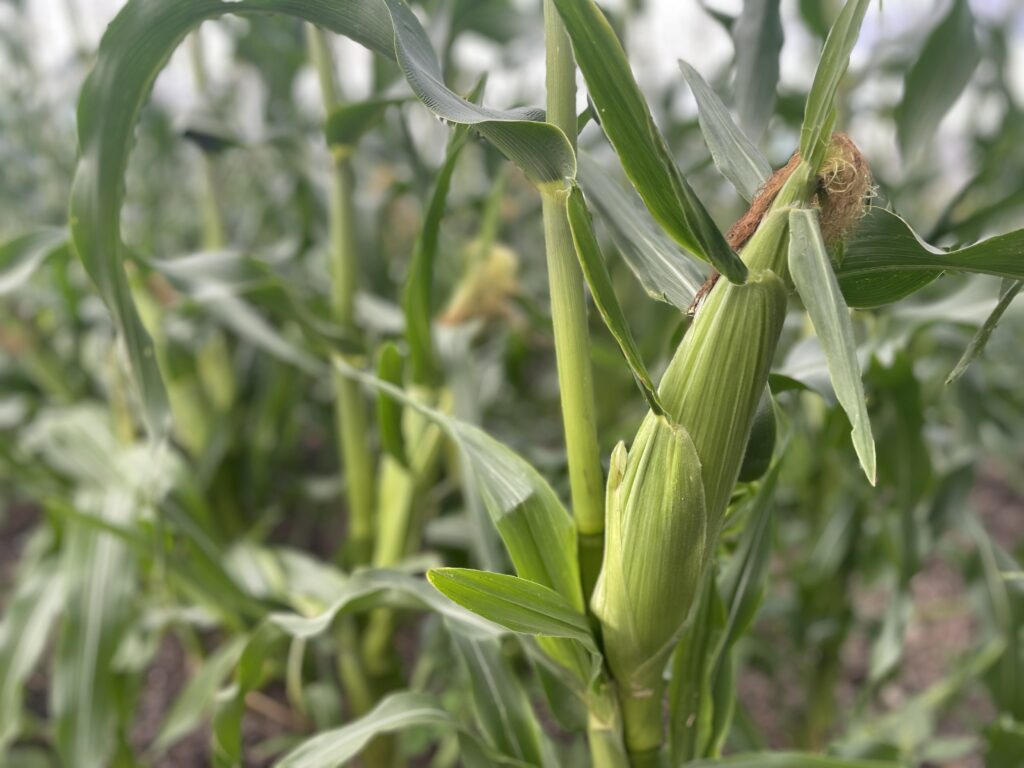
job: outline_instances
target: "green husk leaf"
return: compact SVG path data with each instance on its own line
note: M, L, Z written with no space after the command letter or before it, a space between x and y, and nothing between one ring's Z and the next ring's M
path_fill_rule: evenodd
M875 447L865 401L863 385L851 320L825 247L815 211L811 209L796 209L790 212L790 236L789 267L795 285L807 309L826 356L831 380L838 400L851 421L853 444L863 469L870 483L875 484L877 473Z
M848 67L850 55L858 37L870 0L847 0L839 16L833 25L825 42L806 105L800 140L800 152L803 158L810 163L812 171L816 174L825 157L835 121L835 98L841 81Z
M577 62L584 76L604 132L615 149L626 173L656 220L679 244L710 263L730 281L740 283L746 279L746 266L732 250L697 196L679 170L636 82L621 44L604 15L593 0L554 0L571 39Z
M734 122L725 105L714 91L697 71L682 59L677 62L697 102L699 123L702 133L716 166L746 200L751 201L767 179L771 176L772 170L766 158Z
M618 344L642 393L655 413L664 414L664 409L659 400L656 389L615 293L607 267L593 228L593 224L581 190L574 185L567 199L567 213L575 249L584 275L604 322Z

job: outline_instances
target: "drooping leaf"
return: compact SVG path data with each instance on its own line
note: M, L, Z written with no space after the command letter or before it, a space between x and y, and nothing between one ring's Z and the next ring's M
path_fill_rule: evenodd
M587 643L593 643L585 616L566 602L558 593L538 583L514 576L462 568L438 568L427 572L428 579L432 585L448 598L467 609L514 632L539 636L571 638Z
M555 4L564 22L603 130L616 151L626 173L656 220L679 244L710 263L731 282L744 282L747 268L732 250L697 196L683 176L671 155L630 68L625 52L609 22L593 0L556 0Z
M810 163L813 172L817 173L825 156L835 120L835 100L840 83L848 67L850 56L858 37L870 0L847 0L839 16L833 25L825 42L806 104L800 139L800 152L803 158Z
M486 508L499 533L520 576L548 587L559 593L575 608L582 610L583 601L576 550L576 530L571 518L547 482L532 466L508 448L475 427L443 414L416 401L394 386L359 371L340 358L335 358L334 366L344 375L357 380L377 392L385 392L406 406L417 410L444 430L460 447L467 469L472 472Z
M851 421L853 443L862 467L869 481L874 484L876 480L876 463L875 448L866 406L852 323L824 244L816 212L809 208L790 211L790 234L789 267L795 285L807 309L825 354L833 387L840 404Z
M657 389L647 369L623 311L615 294L605 260L593 229L593 224L581 190L575 185L567 198L567 214L577 255L587 282L601 315L620 348L643 395L656 413L663 414L664 410L657 395Z
M1024 279L1024 229L996 236L962 248L945 251L928 244L898 215L883 208L871 207L847 243L843 257L836 271L845 298L850 306L861 308L873 307L897 301L930 283L944 270L982 273L1017 280Z
M725 105L714 91L697 71L682 59L678 64L697 102L699 123L702 133L716 166L746 200L751 201L772 172L770 164L758 149L734 122Z
M748 135L756 139L762 136L772 114L779 75L779 58L783 42L783 34L779 0L745 0L742 10L732 30L735 50L736 71L735 78L735 101L741 124Z
M904 83L904 96L896 112L897 134L901 153L908 161L918 155L934 136L938 124L968 83L980 59L974 28L974 20L967 0L954 0L949 12L930 34L922 50L907 74Z
M682 250L651 218L649 213L630 190L619 184L586 153L580 153L580 180L620 253L648 294L656 299L673 305L683 312L687 311L707 275L704 263Z
M4 760L8 746L19 734L22 719L21 714L24 685L34 670L47 646L47 639L64 603L63 581L53 560L43 560L20 572L17 583L4 609L3 621L0 625L0 763Z
M461 731L460 735L470 739L496 765L519 766L525 767L530 764L503 757L487 749L429 694L403 692L388 695L371 711L361 718L340 728L318 734L306 740L276 763L274 768L334 768L345 764L354 757L377 735L396 732L409 728L426 726L447 731Z
M167 398L156 361L155 351L132 300L123 268L125 256L120 230L120 213L124 196L124 177L138 115L156 77L186 34L204 21L228 13L288 13L348 37L378 53L398 61L412 90L437 116L454 123L471 125L516 163L534 182L543 183L575 177L575 159L565 135L554 126L539 122L539 112L526 110L499 111L473 105L444 86L441 67L415 14L400 0L352 0L342 3L296 3L285 0L244 0L235 3L216 0L183 0L170 4L157 0L130 0L121 10L100 43L95 66L84 83L77 111L80 155L71 194L70 219L73 245L114 318L127 350L150 430L156 435L166 432Z
M962 376L970 365L984 350L992 333L1010 305L1024 286L1024 281L1020 280L1012 281L1006 280L1001 291L999 302L971 340L962 356L946 379L946 385L951 384Z

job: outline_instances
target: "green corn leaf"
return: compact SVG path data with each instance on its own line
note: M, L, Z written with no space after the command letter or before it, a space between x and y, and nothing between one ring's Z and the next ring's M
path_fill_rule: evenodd
M653 411L659 414L665 413L657 392L615 293L607 267L593 228L593 224L581 190L575 185L567 198L567 213L575 249L587 282L604 322L618 344L643 394Z
M767 160L733 120L725 105L700 74L684 60L678 60L679 67L697 102L699 123L702 134L717 168L733 185L749 203L773 171Z
M15 238L0 245L0 297L9 295L21 288L44 262L52 256L64 252L68 239L67 230L52 228L32 232Z
M532 764L522 762L500 755L489 749L445 710L439 704L434 697L427 694L403 692L389 695L365 716L343 727L316 735L306 740L276 763L274 768L334 768L345 764L354 757L377 735L397 732L405 729L424 726L445 731L458 731L461 738L466 738L494 765L527 767Z
M333 602L320 611L308 616L283 612L271 613L269 620L277 629L295 638L310 639L327 631L339 616L384 606L409 609L429 610L443 617L452 628L469 637L494 637L502 633L500 628L463 609L440 596L425 580L396 570L366 569L353 574L336 592Z
M840 83L848 67L850 55L858 37L870 0L847 0L839 16L830 31L825 43L806 104L800 139L800 151L803 158L809 162L814 173L820 168L825 156L835 120L835 100Z
M199 725L204 718L209 715L213 708L215 696L238 662L247 640L246 635L238 635L228 640L206 659L197 673L191 678L178 696L162 721L152 749L157 754L161 754Z
M473 697L473 714L485 741L497 751L536 766L545 765L544 738L523 685L516 675L499 642L492 639L473 639L455 631L452 635L452 641L466 670Z
M866 760L850 759L794 752L760 752L732 756L710 760L687 763L687 768L766 768L900 768L901 763L879 760Z
M871 207L847 244L841 262L836 271L844 296L850 306L861 308L875 307L894 302L922 288L946 270L981 273L1017 280L1024 279L1024 229L1002 234L962 248L946 251L928 244L898 215L883 208Z
M651 219L650 215L631 190L618 183L586 153L580 153L580 179L590 201L594 206L623 258L648 294L653 298L673 305L683 312L687 311L706 277L706 267L704 263L684 251Z
M938 124L968 83L980 59L974 28L974 20L967 0L954 0L950 11L929 36L920 54L906 75L903 98L896 112L897 135L901 152L905 159L913 159L934 137Z
M736 108L742 125L747 134L757 139L763 135L772 113L779 76L779 58L784 38L780 12L780 0L745 0L742 11L735 24L732 31L736 54L735 95Z
M477 428L418 403L396 387L357 370L341 359L335 357L334 366L344 375L357 380L377 392L385 392L407 406L417 410L444 430L460 447L467 469L471 471L486 508L499 533L520 576L548 587L565 597L571 605L582 611L583 601L576 550L576 531L572 519L550 486L536 470L515 453Z
M417 238L402 296L402 302L406 323L405 335L409 345L413 381L422 384L429 384L437 376L438 362L432 333L433 315L434 266L439 242L441 222L445 211L452 178L457 161L467 142L469 132L467 126L457 126L452 133L447 146L444 160L436 176L424 219ZM475 91L482 90L482 82Z
M876 454L866 404L851 320L825 247L815 211L808 208L790 211L790 235L789 266L794 283L807 309L826 356L831 380L839 402L850 419L854 447L867 478L873 485L876 480Z
M258 14L278 12L295 16L348 37L382 55L397 60L412 90L438 117L454 123L471 125L522 168L528 177L539 184L575 177L575 158L566 136L556 127L539 121L540 113L528 110L499 111L476 106L445 87L440 66L426 35L412 11L399 0L350 0L338 3L316 2L298 4L289 0L180 0L172 4L157 0L129 0L102 38L93 70L84 83L78 107L79 160L72 189L69 214L73 245L112 315L125 344L150 431L164 434L168 405L153 345L134 306L123 267L125 255L120 232L120 213L124 196L124 177L138 115L156 77L186 34L206 20L226 14Z
M962 376L970 365L984 350L989 338L1005 312L1024 286L1024 281L1018 280L1016 281L1004 281L999 301L982 326L971 340L967 348L954 368L946 378L946 385L951 384Z
M7 749L20 732L24 685L34 670L44 651L53 626L65 604L63 582L53 560L43 560L19 572L17 583L4 608L3 620L0 624L0 762L4 761Z
M325 138L333 153L344 155L353 152L360 139L375 127L382 119L388 108L404 103L405 99L385 98L375 98L364 101L348 103L333 108L328 115L324 127Z
M538 636L571 638L587 643L593 643L586 617L567 603L562 596L541 584L511 575L461 568L437 568L428 572L427 578L435 588L455 603L513 632Z
M390 397L379 395L377 399L377 420L382 448L404 466L407 465L407 459L402 426L401 407ZM404 366L402 357L394 343L388 342L381 347L378 357L377 374L381 380L397 386L402 384L403 370Z
M613 29L593 0L554 0L563 20L604 132L615 149L626 173L656 220L679 244L712 264L730 281L742 283L746 277L746 267L729 246L706 210L679 170L652 116L648 105L631 71L627 57Z

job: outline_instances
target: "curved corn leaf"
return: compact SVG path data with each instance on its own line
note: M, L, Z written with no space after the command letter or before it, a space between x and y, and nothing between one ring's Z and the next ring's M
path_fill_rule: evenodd
M18 736L21 725L22 697L25 683L34 670L46 648L51 629L65 603L63 582L54 560L44 560L33 564L32 569L22 569L16 586L5 607L3 620L0 624L0 762L4 761L8 746Z
M533 712L523 684L516 676L509 659L504 654L498 641L491 639L471 639L458 632L452 634L452 641L466 669L473 696L473 714L486 742L500 752L535 766L551 764L545 757L547 742Z
M786 752L762 752L737 755L710 760L687 763L687 768L770 768L900 768L901 763L879 760L867 760L849 759L804 753Z
M652 116L648 105L631 71L627 57L613 29L593 0L555 0L555 4L563 20L603 130L616 151L626 173L656 220L679 244L710 263L730 281L741 283L746 279L746 266L732 250L697 196L679 170Z
M371 711L361 718L343 727L318 734L305 741L276 763L274 768L335 768L346 763L358 754L377 735L396 732L407 728L427 726L437 729L460 732L460 737L467 738L495 765L520 766L532 765L497 754L484 745L440 705L435 698L427 694L403 692L388 695Z
M62 251L67 244L68 234L66 230L59 228L48 228L17 237L0 246L0 297L10 294L22 287L48 258Z
M657 395L657 389L645 365L640 351L616 296L607 267L593 228L593 224L580 188L574 185L567 199L567 214L575 248L582 270L601 315L627 361L642 393L655 413L664 414L664 409Z
M863 385L851 320L825 247L815 211L810 209L797 209L790 212L790 233L789 268L796 288L807 309L826 356L831 380L838 399L851 422L854 447L866 476L872 485L876 482L876 460L875 447L865 401Z
M112 314L124 342L143 404L147 425L157 435L166 431L167 398L156 361L156 353L132 300L122 264L125 257L119 226L124 193L124 177L137 117L156 77L185 35L204 21L225 14L286 13L348 37L378 53L397 60L412 90L437 116L454 123L471 125L517 164L537 184L575 177L575 160L569 141L557 127L538 121L541 114L528 110L499 111L480 107L461 98L444 85L440 65L415 14L400 0L317 0L300 4L289 0L178 0L172 4L158 0L130 0L120 11L101 41L95 65L84 84L78 106L79 160L71 193L70 218L73 245Z
M735 81L735 103L741 124L746 133L756 139L762 136L771 118L779 76L779 59L784 37L780 13L780 0L745 0L742 11L732 29L735 51L736 68Z
M771 176L772 170L768 161L732 119L725 105L715 92L695 69L683 60L679 60L678 65L696 100L698 108L698 119L702 134L718 169L747 201L751 201L767 179Z
M974 28L974 20L967 0L954 0L950 11L929 36L920 54L906 75L903 98L896 112L897 135L901 153L905 159L913 159L935 135L936 127L968 83L980 59Z
M830 31L825 43L806 104L800 139L800 152L803 158L809 162L814 173L820 168L829 144L835 119L835 98L841 81L848 67L850 55L858 37L870 0L847 0L839 16Z
M673 305L683 312L689 308L697 292L705 280L707 269L704 263L682 250L651 218L649 213L636 198L632 191L619 184L587 154L581 153L580 158L580 179L590 201L594 205L620 253L647 293L653 298Z
M463 568L436 568L428 571L427 578L436 589L457 604L513 632L539 636L569 638L593 646L593 640L585 615L568 604L563 597L549 588L529 580L509 575Z
M332 603L319 613L309 617L291 613L278 612L270 615L267 621L279 630L295 638L308 639L327 631L338 616L384 606L426 609L436 612L460 632L470 637L492 637L502 634L501 629L490 622L485 621L444 599L423 579L393 570L370 569L359 571L352 575L337 592Z
M1007 281L1002 289L999 301L984 323L972 339L962 356L954 368L946 378L946 384L951 384L961 377L969 366L983 351L991 335L999 321L1010 305L1024 286L1024 281L1018 280L1016 281Z
M896 301L922 288L946 270L982 273L1017 280L1024 279L1024 229L996 236L963 248L945 251L928 244L897 214L880 207L871 207L848 243L836 273L845 298L850 306L861 308L875 307Z
M575 608L582 610L583 600L576 549L576 530L572 519L548 483L528 462L478 428L448 416L413 400L400 389L356 369L336 356L333 363L339 372L378 392L386 393L408 407L416 409L446 432L458 445L489 513L520 576L548 587L559 593Z

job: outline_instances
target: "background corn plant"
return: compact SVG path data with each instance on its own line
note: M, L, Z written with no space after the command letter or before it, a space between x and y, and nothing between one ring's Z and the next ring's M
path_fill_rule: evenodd
M1016 526L990 480L971 496L978 472L1014 478L1020 408L1013 299L1021 279L1019 93L1013 79L1013 18L957 0L904 40L883 36L841 81L864 14L868 3L803 4L783 23L778 2L707 8L706 27L735 40L735 57L717 73L696 50L678 50L680 73L640 90L628 63L643 57L641 5L605 17L588 1L524 8L503 2L428 3L417 17L402 2L238 3L131 0L95 51L87 33L106 22L69 2L77 34L67 84L45 100L19 4L5 8L5 194L3 259L5 586L0 642L0 746L10 764L339 764L361 752L367 764L546 764L679 764L747 752L723 764L866 765L978 760L1013 766L1021 758ZM739 485L693 477L694 456L708 456L707 434L680 414L659 373L678 346L709 259L729 281L746 277L721 233L796 147L812 158L834 120L864 148L878 187L870 210L839 252L815 248L813 214L775 216L790 232L775 271L791 270L806 313L791 299L769 380L779 437L759 444L762 475ZM479 70L461 57L481 40L494 40L511 66L534 56L547 36L547 111L495 112ZM709 540L696 564L693 546L672 545L669 524L694 512L685 504L648 533L620 528L663 499L688 503L700 484L713 535L681 526L677 541ZM599 634L585 612L600 563L608 476L608 543L652 566L656 540L669 567L612 582L609 567L592 606L606 628ZM179 43L195 96L187 110L144 104L150 84ZM633 660L609 636L617 610L645 609L657 652ZM998 114L953 136L968 173L934 127L970 83L963 103ZM329 43L289 12L373 50L357 87ZM782 39L798 31L814 44L799 85L777 87ZM636 717L622 692L638 660L648 687L664 684L669 727L662 733L657 696ZM496 102L541 103L540 68ZM947 661L921 673L927 638L958 629L963 637L936 652ZM738 405L714 382L695 404L697 414ZM747 342L732 311L720 324L734 337L716 359ZM231 44L232 67L212 66L211 40ZM572 92L578 63L589 98L583 116ZM666 463L638 486L640 455ZM870 120L895 127L895 143L873 138ZM87 71L76 122L68 108Z

